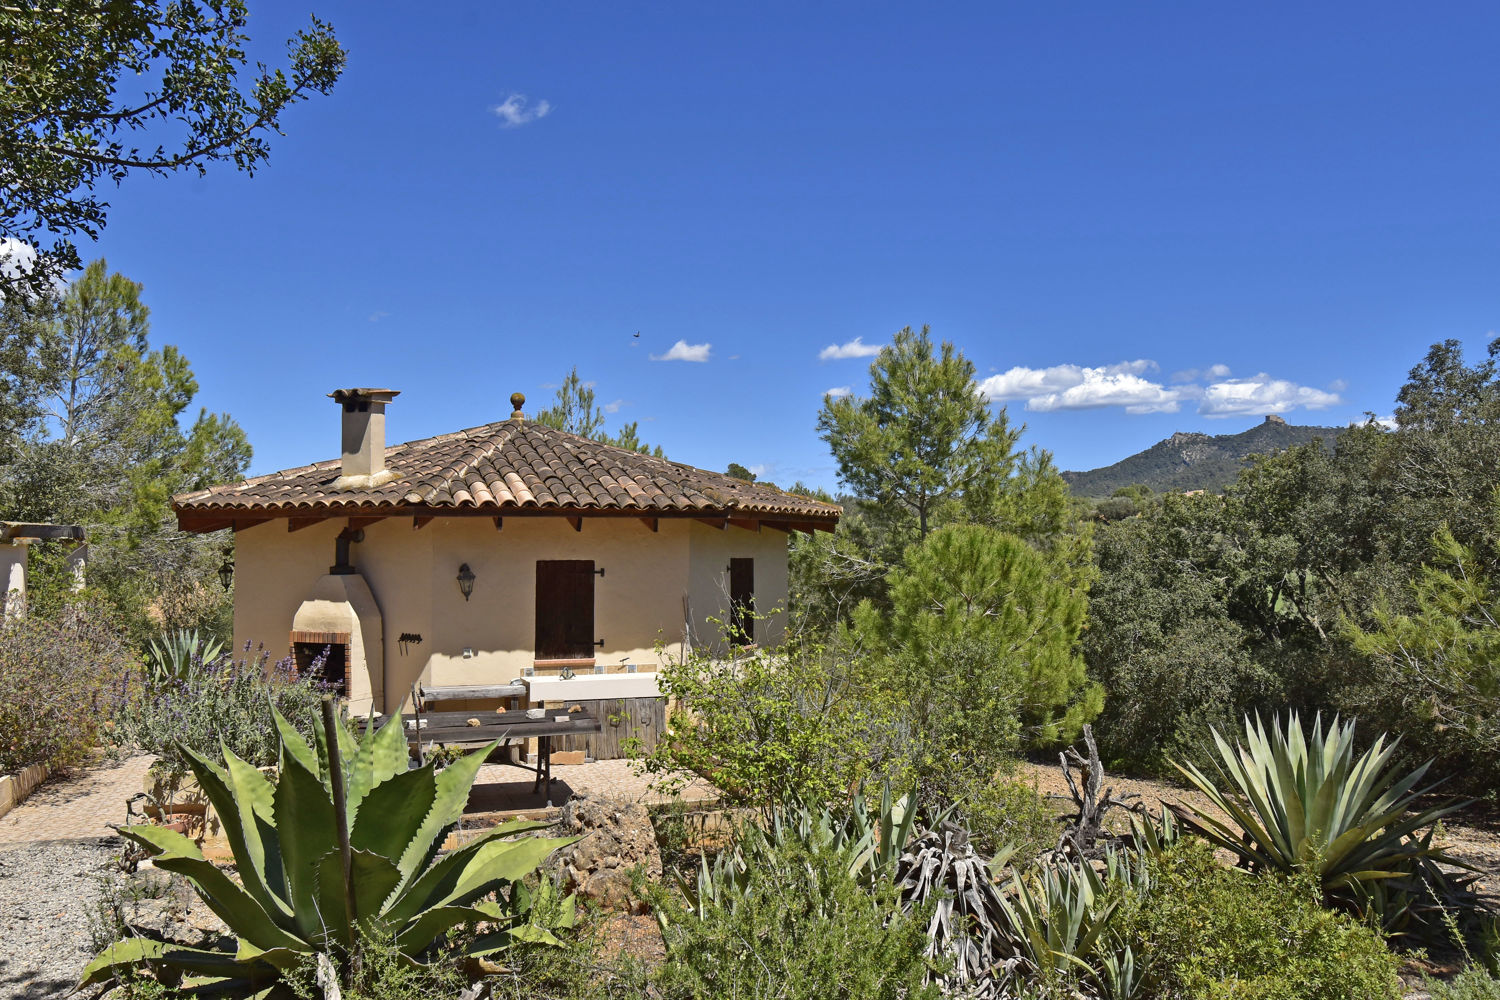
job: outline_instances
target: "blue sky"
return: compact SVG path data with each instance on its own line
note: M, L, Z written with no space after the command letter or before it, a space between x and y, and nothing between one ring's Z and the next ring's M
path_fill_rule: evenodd
M1238 432L1272 409L1294 423L1344 424L1370 410L1385 416L1406 372L1436 339L1461 337L1476 355L1500 323L1498 8L1491 4L779 4L436 4L421 8L315 1L349 50L349 69L332 95L291 109L261 173L129 179L117 192L104 238L84 252L145 284L155 342L179 344L199 375L202 405L229 412L248 429L260 473L337 455L333 387L374 384L403 390L388 417L396 441L505 418L513 390L540 407L572 366L668 457L713 469L735 460L777 480L834 486L833 462L813 426L825 390L865 387L869 357L819 358L829 346L880 345L899 327L926 323L973 359L988 390L1065 469L1105 465L1179 430ZM255 1L250 32L271 44L300 27L309 7Z

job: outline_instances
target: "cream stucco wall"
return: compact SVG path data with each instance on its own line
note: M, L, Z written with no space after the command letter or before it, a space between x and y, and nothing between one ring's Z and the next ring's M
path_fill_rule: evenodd
M727 567L730 557L754 557L757 610L786 608L787 535L772 529L755 532L733 526L720 530L689 519L660 519L657 532L633 516L584 518L580 532L562 517L509 517L499 531L489 517L438 518L416 530L410 517L394 517L366 526L364 542L351 545L351 560L379 605L384 631L383 664L371 663L370 688L377 706L392 712L418 679L429 685L504 683L534 664L536 561L546 559L590 559L606 573L595 581L595 637L604 641L596 660L614 672L626 661L654 670L661 656L680 656L687 622L701 644L717 634L707 620L727 614ZM293 617L334 561L335 539L347 522L341 518L289 533L283 520L243 529L236 534L235 643L262 642L278 658L286 653ZM785 614L757 624L757 639L768 645L781 639ZM476 577L471 600L464 601L455 578L465 562ZM399 635L420 633L423 642L401 647Z
M788 588L788 534L766 527L758 532L732 526L720 530L693 520L690 526L690 616L694 646L722 652L724 624L729 621L729 563L731 558L750 558L754 560L754 593L757 618L754 637L758 645L776 645L784 639Z

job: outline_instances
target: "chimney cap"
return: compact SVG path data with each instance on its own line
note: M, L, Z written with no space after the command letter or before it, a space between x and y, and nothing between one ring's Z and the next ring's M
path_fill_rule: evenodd
M365 401L380 403L390 403L401 391L384 388L349 388L335 390L327 395L339 403Z
M510 401L513 407L512 419L524 419L524 414L522 409L525 405L526 397L520 392L511 394Z

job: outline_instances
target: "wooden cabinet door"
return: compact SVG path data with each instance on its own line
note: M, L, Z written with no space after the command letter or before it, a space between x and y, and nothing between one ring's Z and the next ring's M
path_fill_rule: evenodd
M536 620L535 659L591 659L595 654L594 618L594 563L590 560L543 560L536 563Z

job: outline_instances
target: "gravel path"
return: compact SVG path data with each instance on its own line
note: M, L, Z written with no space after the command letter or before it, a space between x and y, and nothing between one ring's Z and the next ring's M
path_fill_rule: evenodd
M99 895L99 878L109 870L119 850L118 837L44 842L0 847L0 941L0 1000L60 997L70 992L84 966L93 957L90 918Z

